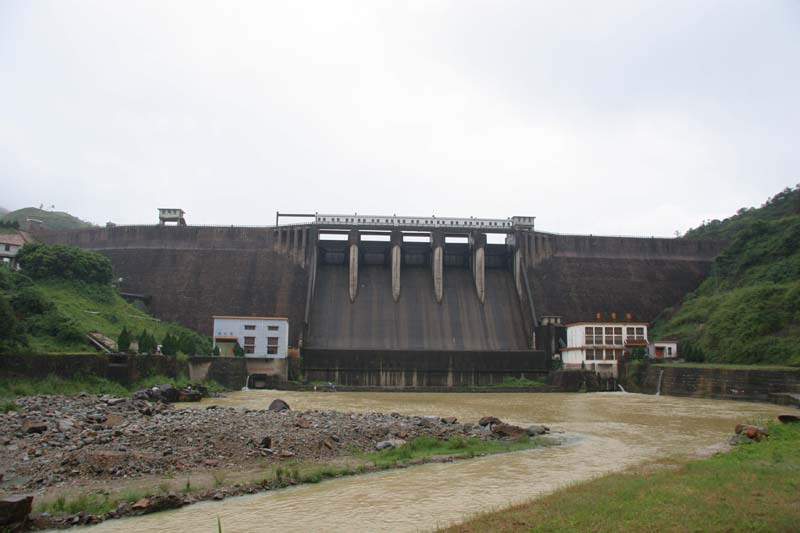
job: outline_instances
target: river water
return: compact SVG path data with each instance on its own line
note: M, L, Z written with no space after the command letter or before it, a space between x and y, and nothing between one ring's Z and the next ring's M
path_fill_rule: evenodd
M281 397L295 410L319 409L390 412L417 415L457 416L460 421L473 422L488 414L516 424L544 423L554 431L564 432L565 445L442 464L433 464L333 480L215 502L204 502L176 510L140 517L109 521L83 529L94 532L216 532L218 516L226 533L269 531L425 531L464 520L469 515L529 500L568 484L663 457L686 456L727 439L737 422L759 422L777 416L781 409L775 405L618 393L565 394L557 393L538 394L396 393L320 393L277 391L243 391L201 403L265 409L273 398Z

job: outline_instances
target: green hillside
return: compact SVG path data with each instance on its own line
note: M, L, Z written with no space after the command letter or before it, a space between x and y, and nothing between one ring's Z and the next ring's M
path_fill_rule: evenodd
M92 224L64 212L48 211L31 207L17 210L8 213L2 216L2 221L18 221L21 228L25 229L26 220L30 218L41 221L46 229L52 231L57 231L75 229L92 226Z
M21 258L24 274L0 267L0 353L72 353L93 351L85 336L91 332L98 332L116 341L124 326L131 334L134 342L143 330L153 335L159 344L170 333L181 340L181 346L194 345L193 353L210 354L211 340L177 324L159 321L123 299L110 284L111 266L105 256L68 246L35 244L24 247L29 258Z
M656 323L651 333L654 338L677 338L682 342L682 354L689 360L719 363L754 364L758 363L800 365L800 185L792 189L787 188L759 208L741 209L733 217L720 221L712 221L688 232L686 238L718 238L728 240L730 244L716 260L708 278L675 309L667 309Z

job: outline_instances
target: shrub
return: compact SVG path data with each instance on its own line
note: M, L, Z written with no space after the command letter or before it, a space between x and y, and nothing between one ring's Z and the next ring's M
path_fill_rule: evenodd
M41 315L47 312L53 308L53 303L49 300L36 288L32 286L28 286L20 289L14 293L11 299L11 303L17 316L22 318L37 315Z
M237 342L234 346L233 350L234 356L238 357L242 357L246 354L245 353L242 347Z
M220 356L221 354L219 347L215 345L213 349L213 355L216 356Z

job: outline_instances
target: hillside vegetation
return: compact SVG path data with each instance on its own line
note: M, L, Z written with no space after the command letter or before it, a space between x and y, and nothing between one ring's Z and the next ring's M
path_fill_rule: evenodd
M34 219L42 222L45 229L52 231L58 231L91 227L91 223L84 221L65 212L51 211L30 207L9 212L2 216L1 220L8 222L17 221L23 229L26 228L26 222L28 218Z
M91 332L98 332L116 341L124 327L135 342L144 329L160 343L169 335L182 340L181 345L194 346L190 351L200 354L211 354L211 340L177 324L159 321L123 299L111 285L111 264L105 256L69 246L39 244L27 244L20 253L19 259L24 271L16 273L0 266L0 353L71 353L92 351L85 336Z
M682 342L682 353L688 360L718 363L753 364L758 363L800 365L800 186L791 189L787 188L758 208L742 209L734 216L722 221L712 221L688 232L686 238L715 238L728 240L729 244L717 259L708 278L675 309L667 309L651 331L654 338L676 338Z

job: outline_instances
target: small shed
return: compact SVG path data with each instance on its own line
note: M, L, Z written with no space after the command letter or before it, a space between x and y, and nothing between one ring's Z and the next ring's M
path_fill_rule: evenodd
M167 223L174 223L181 226L186 226L185 215L185 211L179 208L158 208L159 216L159 225L164 225Z

